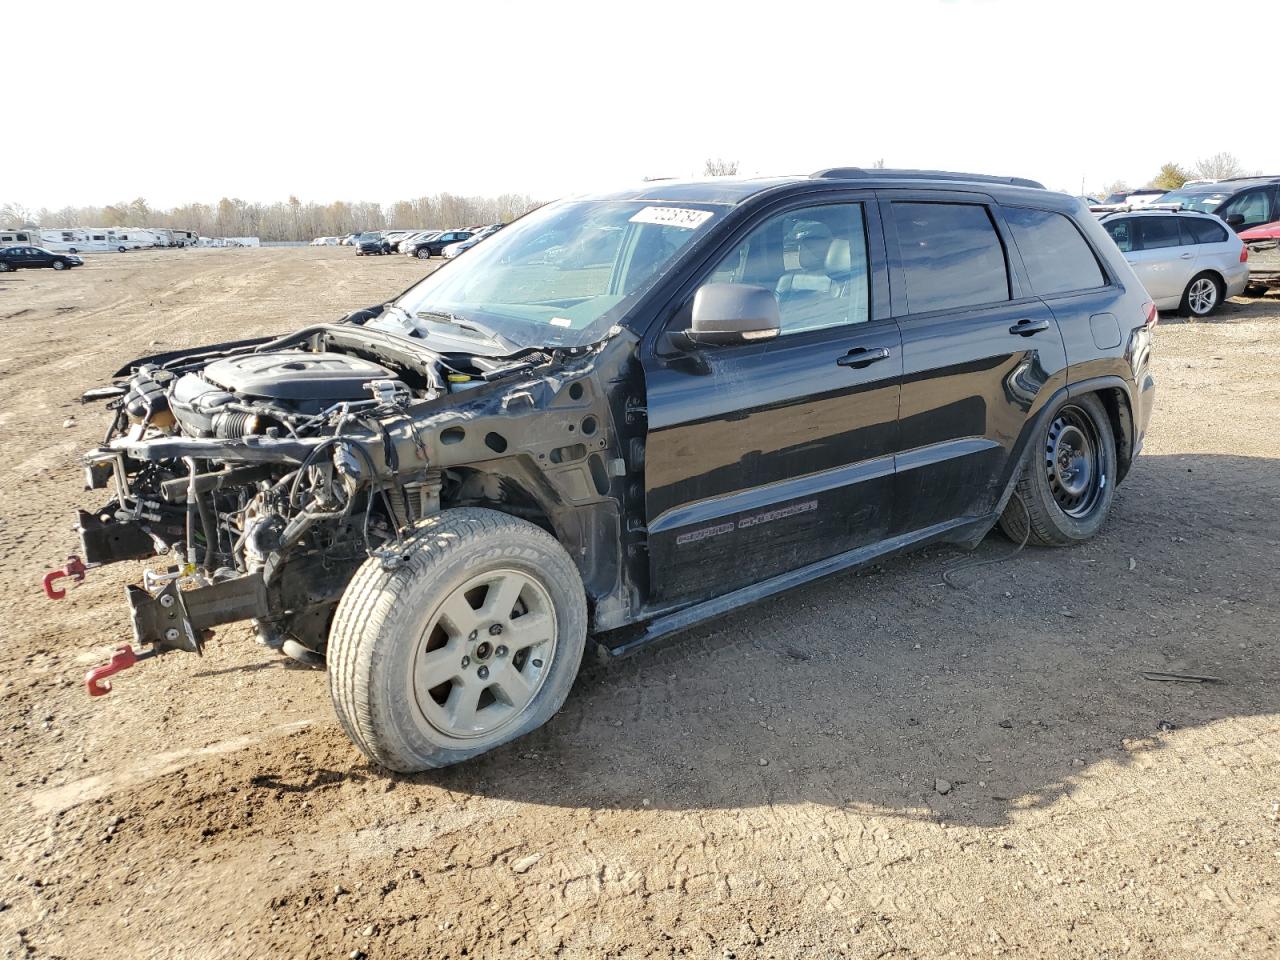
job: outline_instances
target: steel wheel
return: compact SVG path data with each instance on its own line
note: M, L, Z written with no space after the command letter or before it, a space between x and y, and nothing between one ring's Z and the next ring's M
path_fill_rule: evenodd
M491 735L516 721L534 699L546 678L555 652L557 629L555 610L546 588L528 574L508 569L482 573L453 590L437 607L419 641L410 678L411 695L423 717L439 732L458 740Z
M1219 291L1216 283L1208 277L1200 277L1193 281L1187 292L1187 301L1190 311L1197 316L1204 316L1212 312L1218 301Z
M1045 451L1045 465L1050 491L1056 504L1067 516L1078 519L1088 516L1100 498L1106 479L1100 461L1100 443L1096 427L1086 412L1072 404L1061 409L1049 427Z

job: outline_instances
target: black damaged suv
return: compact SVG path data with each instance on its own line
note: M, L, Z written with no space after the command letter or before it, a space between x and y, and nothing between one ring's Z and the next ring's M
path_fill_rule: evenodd
M401 772L441 766L472 757L542 725L565 701L590 635L614 655L811 579L930 542L976 545L996 523L1015 541L1067 546L1097 533L1142 442L1154 395L1148 360L1157 312L1116 247L1081 202L1018 178L842 168L803 177L659 183L539 208L389 302L289 334L137 359L87 399L105 399L115 419L104 445L87 455L88 486L105 491L103 505L79 515L84 560L91 564L164 555L174 563L128 593L141 656L174 649L199 652L211 626L251 618L262 642L328 670L332 701L351 740L373 760ZM90 672L90 691L139 655L123 647L111 664Z

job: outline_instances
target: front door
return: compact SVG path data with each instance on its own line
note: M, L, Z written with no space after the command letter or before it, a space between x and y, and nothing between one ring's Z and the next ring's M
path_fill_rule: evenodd
M1065 382L1065 350L1054 315L1029 289L996 206L983 195L932 193L881 202L893 287L893 305L903 334L903 380L893 535L925 535L994 511L1011 467L1010 457L1028 414L1048 382Z
M706 599L884 538L891 514L902 353L898 326L889 316L881 234L875 206L852 195L848 202L799 205L766 215L741 230L729 248L701 277L701 282L750 284L772 290L780 303L781 333L776 339L742 345L673 350L661 336L645 361L648 421L645 473L652 598L662 606ZM688 325L695 285L670 316L664 332Z

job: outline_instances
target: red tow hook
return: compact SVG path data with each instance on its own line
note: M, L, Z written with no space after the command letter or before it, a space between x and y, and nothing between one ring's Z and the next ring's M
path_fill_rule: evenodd
M43 588L47 597L52 600L64 599L66 590L53 586L60 580L68 578L74 578L76 582L82 582L85 578L86 567L77 555L71 555L63 568L51 571L45 574L43 578Z
M141 660L154 656L159 652L156 648L140 653L134 651L132 647L126 644L118 647L107 664L89 670L85 676L85 682L90 696L101 696L110 693L112 688L109 682L104 682L111 676L131 667Z

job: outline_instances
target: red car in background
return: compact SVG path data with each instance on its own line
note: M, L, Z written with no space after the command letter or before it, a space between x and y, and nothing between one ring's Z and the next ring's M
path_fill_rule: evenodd
M1242 230L1239 235L1249 251L1249 283L1250 291L1260 294L1265 293L1267 289L1280 289L1280 220Z

